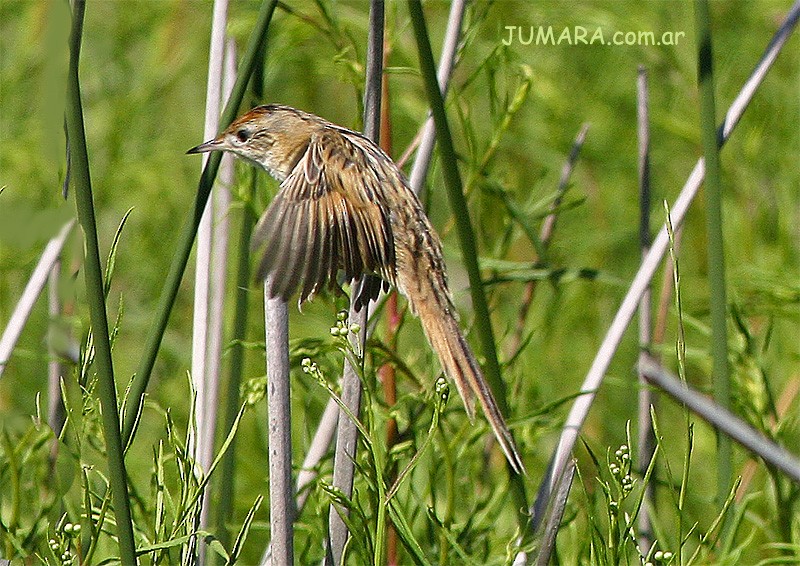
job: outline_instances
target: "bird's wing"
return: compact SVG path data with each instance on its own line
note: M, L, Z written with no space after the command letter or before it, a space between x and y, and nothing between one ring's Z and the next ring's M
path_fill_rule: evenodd
M335 286L339 268L344 271L346 281L354 281L365 275L375 274L390 282L394 281L395 258L394 243L388 212L379 203L382 191L374 157L336 130L324 130L313 136L306 150L282 184L280 190L256 226L252 242L253 250L264 250L257 272L259 280L270 276L270 295L286 300L300 287L300 303L326 286Z

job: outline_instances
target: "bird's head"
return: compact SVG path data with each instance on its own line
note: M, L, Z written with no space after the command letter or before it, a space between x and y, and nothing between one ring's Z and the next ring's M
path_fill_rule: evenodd
M189 154L217 151L228 151L267 170L277 181L284 181L308 145L313 131L323 125L322 121L314 116L286 106L270 104L256 107L238 118L227 128L215 138L188 150Z

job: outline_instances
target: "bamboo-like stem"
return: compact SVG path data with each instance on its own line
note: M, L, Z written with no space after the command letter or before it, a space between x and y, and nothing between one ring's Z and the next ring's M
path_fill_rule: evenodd
M213 459L214 440L220 402L219 397L219 387L221 375L226 288L228 270L230 227L229 219L232 197L229 187L233 185L235 176L234 159L231 154L223 155L219 171L220 183L215 187L214 217L212 241L211 266L210 310L207 341L208 345L208 356L206 362L206 385L208 389L205 411L206 419L204 437L209 440L208 445L201 447L201 457L210 463ZM235 42L229 37L226 42L225 65L223 76L223 90L226 97L230 96L230 90L235 79Z
M337 428L339 408L335 400L330 398L322 415L314 436L310 444L304 461L297 476L295 490L296 496L294 509L297 514L304 506L310 491L306 489L317 476L317 466L328 451ZM260 566L272 566L272 543L266 546L260 562Z
M209 325L211 281L212 226L215 213L215 199L209 197L206 201L196 236L195 274L192 336L192 347L191 376L196 394L196 406L195 411L197 426L196 434L191 434L189 452L196 460L200 472L207 470L213 448L209 451L209 442L206 436L208 417L205 413L210 405L208 401L208 378L207 365L210 357L209 346ZM209 139L215 135L219 128L219 117L226 22L228 4L228 0L214 0L213 7L210 40L203 139ZM207 163L209 154L202 155L201 169Z
M441 156L445 184L456 225L462 256L470 283L470 290L475 316L475 327L478 333L485 362L485 376L503 415L509 414L505 388L501 375L488 305L478 264L475 238L463 189L455 151L445 110L443 97L438 85L428 33L420 0L409 0L408 5L417 45L421 70L434 119ZM526 520L523 511L527 506L524 485L520 476L514 473L509 465L512 489L520 522L524 524Z
M695 0L695 16L698 56L698 83L700 94L700 125L706 171L705 180L707 244L710 303L712 377L715 398L720 407L729 408L731 401L727 337L727 309L721 192L721 176L718 141L716 127L716 114L714 90L713 55L709 8L707 0ZM717 435L717 501L720 505L726 500L732 480L732 444L726 435Z
M195 416L196 428L189 437L189 452L195 459L198 478L207 473L213 459L214 437L218 391L218 375L210 366L218 364L219 349L211 346L213 340L212 317L221 317L222 305L212 303L212 279L220 265L212 266L215 243L214 224L219 213L216 198L208 198L198 229L195 262L195 282L194 291L191 376L195 393ZM221 88L224 60L225 31L227 22L228 0L215 0L213 5L206 96L205 118L203 139L209 139L215 135L219 126L219 114L222 94ZM206 530L209 522L209 510L210 492L208 487L204 490L198 525L200 530ZM207 563L205 547L201 546L197 551L199 563ZM202 167L207 162L208 154L203 154ZM192 552L197 540L193 537L190 546ZM217 196L222 188L217 186L213 191Z
M446 95L455 62L458 43L460 38L466 4L466 0L452 0L437 75L437 80L443 99ZM436 131L433 117L430 113L423 126L419 145L409 179L410 186L415 193L420 194L427 175L436 139Z
M280 298L268 298L269 283L265 282L264 291L265 301L268 425L270 511L270 533L274 564L293 564L293 524L295 515L291 469L292 456L291 447L291 418L290 373L288 339L288 309L286 301Z
M0 378L1 378L17 342L37 300L41 293L48 279L49 272L58 260L60 254L66 240L76 221L72 220L64 225L45 247L6 326L0 339Z
M640 222L639 237L642 261L646 256L651 244L650 224L650 207L651 203L650 180L650 140L648 88L647 71L641 64L638 69L637 84L638 179L639 187ZM651 408L654 402L654 396L641 372L638 377L638 460L639 472L644 476L653 457L656 443L651 418ZM651 286L648 284L641 298L638 311L640 362L652 349L652 329ZM638 518L638 540L643 552L647 553L652 543L651 523L647 503L641 506ZM655 481L645 484L645 502L653 502Z
M651 359L647 358L640 365L639 369L650 382L708 422L720 433L734 440L770 465L775 467L796 483L800 485L800 459L769 439L725 408L690 388L683 382Z
M364 102L364 135L379 144L383 63L384 23L384 0L370 0L369 27ZM349 498L352 494L355 456L358 434L357 428L344 411L340 409L337 432L332 485ZM343 551L349 535L347 527L332 503L329 509L329 534L325 562L327 566L341 565ZM361 382L357 371L346 356L343 373L341 400L354 416L359 416L361 402ZM357 293L352 293L349 319L351 323L358 324L360 328L357 336L352 339L356 342L357 350L364 355L369 315L369 301L360 311L355 308Z
M209 157L200 179L193 209L182 230L171 265L166 277L159 302L135 377L132 381L123 416L123 439L126 446L130 444L140 413L146 388L150 378L155 361L192 247L197 229L221 161L221 154L213 153ZM231 95L220 118L220 126L225 127L233 121L243 98L246 86L254 69L257 53L262 49L266 36L266 32L277 4L277 0L265 0L262 4L257 21L247 45Z
M288 304L281 298L268 298L269 281L264 281L267 381L270 511L270 559L272 564L293 564L293 527L296 514L292 481L291 399L290 382ZM260 72L254 84L254 91L260 97L263 84Z
M85 274L86 290L95 349L94 365L97 373L97 390L102 409L102 419L108 465L108 473L113 503L120 562L125 566L132 566L137 564L122 440L120 432L120 426L105 300L103 273L100 258L83 116L79 78L79 59L85 8L85 0L74 0L70 41L70 55L67 94L66 119L73 182L78 218L84 234L85 254Z
M207 471L213 461L217 426L220 409L219 393L221 376L226 286L228 271L229 215L232 197L229 187L233 184L235 172L232 155L223 155L219 175L220 182L214 188L213 218L209 278L210 287L209 291L208 328L206 336L206 357L205 364L203 410L204 420L198 420L199 434L198 458L203 471ZM235 41L227 37L224 55L222 95L229 98L235 80L236 66ZM208 530L211 520L211 484L209 483L204 493L200 522L201 529ZM200 563L209 564L209 557L204 546L200 550ZM232 476L224 477L229 483ZM198 404L202 400L198 394ZM238 401L238 394L233 397ZM226 437L230 429L226 429Z
M243 344L246 334L248 315L248 286L250 282L250 259L249 244L256 218L250 207L244 206L237 248L239 253L236 271L236 280L231 345L229 351L230 360L223 428L223 434L227 436L233 425L239 410L240 402L240 386L244 368L244 348ZM226 549L231 538L227 526L232 514L235 479L235 448L236 436L230 447L223 457L221 464L219 483L219 500L216 510L216 535ZM255 194L256 181L258 177L256 169L252 168L250 194Z
M652 278L667 250L669 242L666 225L663 225L654 241L649 252L642 262L610 327L606 334L581 387L582 394L573 404L565 422L555 455L555 464L545 480L550 490L564 470L583 424L606 371L626 329L633 317L642 294ZM728 139L745 110L800 18L800 2L796 2L772 39L752 73L729 108L720 129L718 143L722 146ZM704 175L704 161L699 159L671 209L672 225L678 230L698 190Z
M219 305L212 305L212 278L220 265L212 266L212 254L216 244L214 237L216 219L219 215L216 198L211 198L207 202L197 232L193 323L191 376L196 393L196 410L197 432L191 438L193 443L190 450L196 459L199 469L203 473L207 471L213 458L215 407L214 381L218 376L209 371L215 353L211 346L213 340L211 326L212 316L222 310ZM203 140L209 139L215 135L219 128L219 114L222 96L222 80L224 61L225 32L227 21L228 0L215 0L213 6L210 41ZM202 511L201 529L207 526L207 511ZM221 187L217 186L212 190L217 195ZM202 156L204 166L209 154Z
M381 119L384 34L384 14L385 8L383 0L371 0L370 4L368 46L367 45L364 102L364 135L375 143L379 145L380 127Z
M257 219L251 206L243 206L237 247L238 253L231 344L229 351L229 368L223 429L223 433L226 437L234 425L240 406L240 386L244 368L244 349L243 342L246 336L248 315L248 287L250 283L250 239ZM223 456L219 481L219 500L216 510L216 535L226 549L230 541L230 534L227 527L233 512L236 461L235 456L236 437L233 437L229 450ZM257 54L251 86L255 100L261 100L263 96L263 73L266 46ZM250 182L248 202L252 202L256 192L259 175L257 168L250 168ZM233 53L234 44L231 40L230 52Z

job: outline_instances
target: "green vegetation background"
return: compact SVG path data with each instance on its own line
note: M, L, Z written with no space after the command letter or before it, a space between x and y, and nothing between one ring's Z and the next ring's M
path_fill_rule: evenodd
M521 354L503 369L529 475L525 482L532 493L543 474L568 404L538 415L544 406L575 393L639 262L635 82L639 63L649 69L652 148L653 229L663 223L662 199L673 200L700 155L692 5L672 2L515 2L476 3L468 8L465 48L453 79L448 109L465 179L473 179L468 197L482 257L525 263L534 256L533 246L507 211L500 189L535 221L557 186L561 167L582 122L591 124L550 249L550 268L597 270L596 279L565 277L539 286L525 327L531 338ZM211 3L198 1L104 2L88 3L81 62L83 101L101 248L107 251L120 219L131 206L134 210L122 236L109 308L112 317L123 300L124 314L113 358L120 388L134 370L180 227L190 208L200 169L199 158L183 154L202 139ZM765 415L763 374L776 397L800 377L800 261L800 173L800 52L797 37L790 40L722 154L725 231L730 302L740 311L756 347L748 352L741 332L730 333L737 408L754 422ZM62 84L67 59L65 14L58 3L3 0L0 4L0 187L0 324L5 324L47 239L74 213L74 201L60 196L65 171ZM359 129L367 14L367 2L298 2L276 12L268 40L265 101L289 104ZM712 4L718 111L728 108L790 4L763 0ZM470 547L475 556L502 557L515 527L502 464L498 458L486 468L467 460L456 461L456 525L474 516L485 527ZM426 115L426 103L405 3L387 3L387 44L393 156L400 157ZM680 251L684 315L687 320L688 380L698 389L709 390L705 229L701 198L689 214ZM0 424L13 436L26 427L39 394L46 395L47 309L40 299L0 383ZM630 330L617 356L581 436L598 455L625 442L625 421L635 419L637 334ZM192 273L188 271L147 393L185 428L188 409L186 379L191 353ZM525 45L517 39L505 47L506 26L521 26L524 40L532 26L553 26L556 35L575 26L613 31L685 32L674 46ZM241 521L256 492L267 493L264 403L245 416L237 450L237 521ZM441 177L434 161L424 200L443 239L453 290L465 329L471 326L469 295ZM713 431L698 423L686 515L706 528L716 515ZM67 246L60 294L71 307L51 341L84 336L88 325L80 266L82 246L76 231ZM781 540L771 525L775 512L769 479L762 469L748 489L759 496L739 536L748 539L745 564L772 556L766 545ZM301 461L327 396L298 371L292 381L296 462ZM501 362L509 360L524 282L504 282L488 287ZM439 367L410 316L398 339L399 357L417 373L428 395ZM328 339L338 306L334 298L321 298L291 315L291 337ZM129 462L132 483L147 492L152 445L163 433L162 417L147 409ZM686 439L683 412L666 400L658 414L672 468L679 469ZM582 491L574 489L569 513L572 527L561 533L563 560L586 559L587 526L580 520ZM445 428L472 445L477 456L488 430L480 417L470 430L459 400L451 398ZM484 170L477 169L512 99L527 80L531 87ZM231 5L229 32L240 44L246 39L258 6L250 1ZM311 526L298 532L306 556L316 556L315 531L324 504L314 499L300 521ZM259 512L243 561L255 562L268 535L266 504ZM448 4L428 1L425 6L436 54L446 24ZM253 286L249 338L255 345L263 334L261 295ZM263 375L263 353L256 347L248 349L245 379ZM576 452L589 491L596 490L592 463L583 447ZM663 354L674 368L675 314L673 308ZM796 417L785 422L782 440L797 447ZM440 453L427 454L420 475L433 474ZM484 516L476 511L489 497L502 502ZM233 192L244 194L247 166L237 163L241 181ZM260 208L275 184L262 178ZM401 380L401 394L419 395L413 383ZM748 455L737 449L734 469L740 472ZM230 214L234 227L242 216L239 205ZM334 378L338 361L324 356ZM420 509L435 502L420 498ZM788 414L798 414L796 398Z

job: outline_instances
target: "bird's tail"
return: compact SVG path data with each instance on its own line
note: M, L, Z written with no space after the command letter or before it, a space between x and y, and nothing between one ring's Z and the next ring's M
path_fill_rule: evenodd
M442 290L431 289L427 292L412 298L412 307L419 317L425 333L433 349L438 356L445 374L454 381L463 400L470 419L474 419L474 398L477 398L500 446L513 469L518 473L525 473L525 468L513 439L488 384L485 380L475 357L461 331L448 295Z

